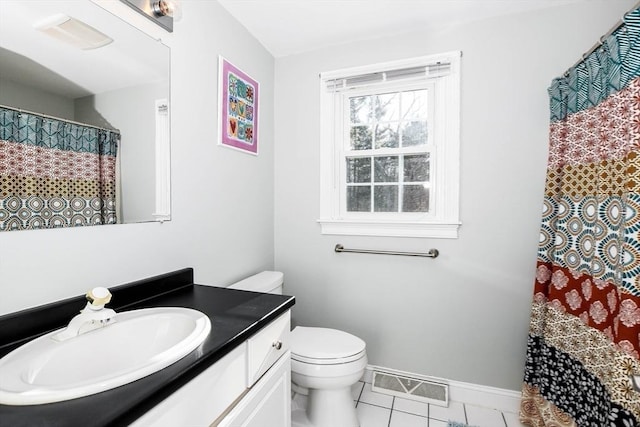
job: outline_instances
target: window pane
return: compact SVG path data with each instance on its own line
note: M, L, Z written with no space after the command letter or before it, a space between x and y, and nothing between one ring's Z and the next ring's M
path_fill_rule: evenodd
M398 182L398 156L386 156L384 157L375 157L374 160L375 169L374 182Z
M403 123L402 130L402 147L421 145L427 143L427 121L413 121Z
M423 155L408 155L404 157L404 182L426 182L430 181L430 169L429 154L425 154Z
M429 208L429 189L424 187L423 185L405 185L403 189L403 212L428 212Z
M350 132L350 145L352 150L364 150L372 148L372 134L370 126L352 126Z
M375 126L375 137L376 139L375 148L398 148L399 141L398 128L398 124L379 124Z
M396 92L397 93L384 94L373 96L373 114L376 121L397 121L399 118L399 112L400 104L399 106L400 94Z
M352 124L365 123L370 123L371 119L371 97L367 96L350 98L349 97L350 107L350 119Z
M371 212L371 186L347 186L347 211L352 212Z
M426 120L427 116L427 89L419 90L404 92L402 94L402 120Z
M374 212L398 212L398 186L394 185L386 185L384 186L374 186Z
M367 183L371 181L371 158L367 157L365 158L347 158L347 183Z

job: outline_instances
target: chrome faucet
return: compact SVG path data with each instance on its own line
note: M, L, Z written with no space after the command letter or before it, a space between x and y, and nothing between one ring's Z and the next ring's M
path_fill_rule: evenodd
M101 287L96 287L86 294L87 303L84 309L77 315L73 318L65 329L51 337L54 340L60 342L81 335L85 333L108 325L115 322L115 311L104 307L110 301L112 296L108 289Z

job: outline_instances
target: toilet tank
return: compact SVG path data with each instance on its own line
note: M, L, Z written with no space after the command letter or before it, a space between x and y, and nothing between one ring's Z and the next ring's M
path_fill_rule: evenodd
M237 282L229 286L228 288L233 289L245 290L259 292L277 294L282 294L283 280L283 273L275 271L264 271Z

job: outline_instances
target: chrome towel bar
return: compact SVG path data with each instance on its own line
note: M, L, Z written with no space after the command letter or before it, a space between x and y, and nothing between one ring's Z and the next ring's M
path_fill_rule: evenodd
M344 252L356 253L375 254L392 255L409 256L420 257L435 258L439 256L439 251L436 249L431 249L425 253L419 252L408 252L386 251L376 250L354 249L346 249L342 244L336 244L335 248L335 252L339 253Z

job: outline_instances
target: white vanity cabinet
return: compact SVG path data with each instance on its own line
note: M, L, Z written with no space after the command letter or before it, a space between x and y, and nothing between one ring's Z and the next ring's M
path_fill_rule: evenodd
M290 354L289 350L290 312L287 311L196 377L131 424L135 427L215 426L224 427L290 427Z
M279 359L275 365L254 385L243 399L218 423L212 424L219 427L291 427L291 408L290 365L290 355L288 351L285 356Z

